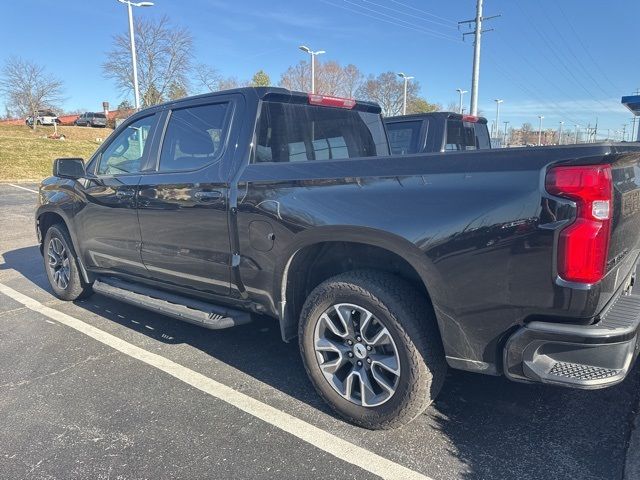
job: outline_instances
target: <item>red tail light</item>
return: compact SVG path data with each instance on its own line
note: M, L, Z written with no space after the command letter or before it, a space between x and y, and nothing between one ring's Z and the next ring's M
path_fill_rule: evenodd
M479 118L479 117L472 115L463 115L462 119L464 123L465 122L469 122L474 123L478 122Z
M356 101L352 99L329 96L322 95L316 94L309 94L309 104L323 106L327 106L341 108L352 109L356 106Z
M577 166L555 167L548 171L546 178L546 190L553 195L574 200L577 205L577 219L561 231L558 246L558 272L561 278L567 281L586 283L594 283L599 281L605 276L610 236L612 205L612 182L611 167L607 165L596 165L592 166Z

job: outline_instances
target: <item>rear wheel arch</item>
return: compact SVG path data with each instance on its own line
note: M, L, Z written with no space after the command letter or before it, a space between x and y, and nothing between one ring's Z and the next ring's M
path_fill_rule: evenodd
M277 294L279 299L279 315L282 338L286 341L296 337L300 313L307 297L315 287L327 279L339 274L355 270L370 270L390 273L408 282L431 303L433 302L432 292L429 287L432 271L426 263L424 255L417 247L394 235L388 234L388 238L377 237L378 241L371 242L372 237L368 231L369 242L365 242L362 237L350 236L348 240L336 240L341 237L333 234L328 237L315 235L316 241L300 245L290 254L286 256L281 266L277 280L280 290ZM402 248L406 242L411 247Z

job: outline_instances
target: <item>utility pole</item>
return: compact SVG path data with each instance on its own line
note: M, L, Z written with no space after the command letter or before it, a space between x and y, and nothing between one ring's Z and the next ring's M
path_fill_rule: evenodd
M471 28L472 24L474 26L474 30L463 34L463 41L466 35L474 34L474 52L472 74L471 99L470 106L470 115L477 115L479 78L480 64L481 40L481 34L492 30L494 29L484 30L482 28L482 23L486 20L498 17L501 15L496 15L489 17L482 17L483 7L483 0L477 0L476 13L475 19L458 22L458 25L466 24Z
M632 119L632 130L631 134L630 141L636 141L635 128L636 122L636 118L635 115Z
M558 141L558 145L562 145L563 144L562 137L563 131L563 127L564 121L560 121L559 124L559 130Z
M579 125L577 124L575 124L575 138L574 143L577 144L578 144L579 134Z
M542 119L545 117L541 115L538 116L539 120L539 124L538 139L538 146L541 146L542 130Z
M456 89L456 90L459 94L459 113L462 114L463 114L464 110L463 105L463 97L466 92L467 94L467 91L460 88Z
M500 104L504 102L503 101L502 99L493 99L496 103L496 114L495 127L494 138L498 138L499 136L499 112Z
M625 142L626 136L626 132L627 124L623 124L622 129L622 142Z
M508 144L507 140L508 130L508 124L511 122L507 121L505 121L503 122L504 126L504 138L503 142L506 146Z

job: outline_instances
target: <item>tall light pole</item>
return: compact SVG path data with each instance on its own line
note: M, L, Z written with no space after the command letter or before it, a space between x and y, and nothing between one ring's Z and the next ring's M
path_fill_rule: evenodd
M459 112L457 113L463 114L463 97L466 92L467 94L467 91L459 88L455 90L459 93Z
M624 142L626 138L626 132L627 124L623 124L622 129L622 141Z
M562 138L564 121L560 121L559 124L559 130L558 141L558 145L562 145Z
M130 47L131 51L134 89L135 110L139 110L140 106L137 66L137 58L136 53L132 7L151 7L155 3L146 1L140 2L133 2L129 0L118 0L119 2L128 6L129 33L130 37Z
M407 105L407 95L408 81L414 78L413 76L408 76L404 73L402 72L398 72L397 75L404 79L404 92L403 111L403 115L406 115Z
M540 115L538 116L539 120L539 124L538 141L538 146L541 146L542 132L542 121L544 117L545 116Z
M504 139L503 141L505 145L509 143L507 141L508 131L508 124L510 123L509 121L505 121L503 122L504 126Z
M499 136L499 114L500 104L504 102L503 101L502 99L493 99L496 103L496 114L495 127L494 138L498 138Z
M315 57L322 54L327 53L323 50L313 51L308 47L303 45L298 48L307 53L311 56L311 93L315 93Z
M577 124L575 124L575 136L574 143L577 144L578 144L579 132L579 127L581 127Z

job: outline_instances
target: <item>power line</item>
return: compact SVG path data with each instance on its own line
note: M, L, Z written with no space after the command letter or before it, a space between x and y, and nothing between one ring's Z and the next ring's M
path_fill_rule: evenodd
M370 18L380 21L412 30L438 38L443 39L457 43L462 43L458 38L448 35L407 22L371 9L366 9L381 14L386 17L392 18L395 20L389 20L372 15L362 11L358 10L339 4L334 3L327 0L320 0L326 4L335 7Z
M438 25L453 29L456 29L456 26L451 24L429 19L422 17L417 17L415 13L409 13L401 11L401 10L377 3L370 0L361 0L365 3L367 3L396 13L414 18L418 18L418 19Z
M427 11L404 3L397 0L389 0L394 3L405 7L414 11L417 11L438 19L451 23L454 27L457 25L457 22L431 13Z
M564 36L561 30L557 28L551 17L545 9L541 9L546 17L550 25L551 25L565 45L568 53L574 58L584 72L589 77L599 90L603 92L607 96L613 96L603 88L598 81L592 74L584 65L579 57L575 53L572 48L571 45Z
M561 5L561 2L555 2L565 21L577 39L583 50L585 51L592 62L600 72L603 78L612 86L615 91L621 91L621 89L613 83L606 73L604 69L602 69L596 60L591 53L590 49L586 46L581 37L575 29L572 24L568 16L565 12Z
M555 57L564 70L572 77L576 84L580 86L588 95L605 108L616 113L620 113L619 111L613 110L610 106L603 103L595 97L589 89L585 87L580 78L576 76L572 69L567 66L567 62L562 59L558 53L555 47L545 34L540 30L532 19L532 17L525 12L522 6L519 2L514 2L521 11L523 15L529 19L529 23L537 33L540 38L544 41L548 48Z

